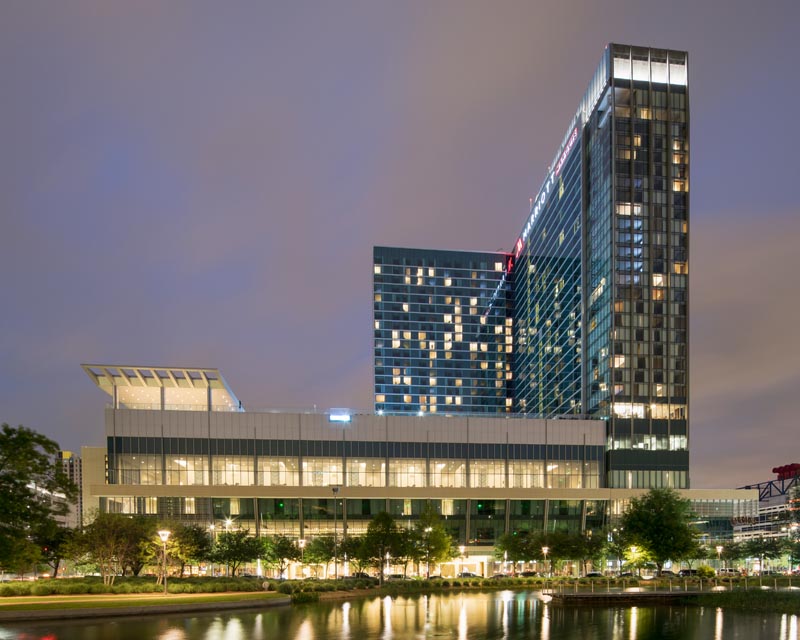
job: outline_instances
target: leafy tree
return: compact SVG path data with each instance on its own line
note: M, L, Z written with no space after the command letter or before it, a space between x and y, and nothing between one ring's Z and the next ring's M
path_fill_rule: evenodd
M682 498L672 489L653 489L641 497L632 499L622 518L622 523L626 536L632 544L642 548L652 559L660 573L665 561L672 558L681 558L693 547L695 536L690 524L690 501Z
M323 535L311 539L307 545L304 554L305 560L307 563L324 566L325 570L325 576L327 579L328 571L328 564L334 559L335 553L334 537L331 535Z
M347 556L351 567L352 571L358 573L363 572L366 566L362 559L362 555L360 552L363 542L363 537L349 535L341 540L340 549L342 554Z
M250 536L248 530L239 530L222 532L218 535L212 557L218 562L226 564L229 570L230 575L235 576L238 569L243 563L250 562L263 555L264 545L262 540Z
M417 563L426 561L426 570L430 575L430 566L449 560L455 556L454 541L441 519L435 508L429 503L427 503L414 526L413 532L408 541L411 543L408 547L406 554L411 556Z
M516 563L529 560L533 557L537 557L540 554L533 554L534 540L534 536L528 531L516 531L499 536L495 545L494 555L498 560L506 558L516 566Z
M51 577L57 578L61 561L66 555L68 544L74 534L73 530L61 526L53 520L49 519L41 523L34 529L31 537L33 544L39 548L42 562L51 568Z
M37 565L41 560L41 553L38 547L32 542L25 538L12 538L9 542L9 547L4 549L6 557L3 567L10 572L20 575L34 570Z
M287 570L290 562L300 560L302 553L295 540L282 535L276 535L271 540L265 539L263 546L265 555L264 556L267 565L274 567L278 570L279 575L283 576Z
M102 576L104 585L112 585L116 575L121 572L127 558L131 556L134 547L138 550L140 540L129 540L130 531L127 525L130 519L122 514L104 513L99 513L90 524L86 525L82 531L74 537L70 544L71 550L70 555L75 558L84 557L96 564Z
M386 512L381 512L370 521L360 551L361 557L365 564L368 564L377 568L381 586L385 577L382 568L387 552L392 556L399 556L402 551L402 538L393 517Z
M746 557L746 553L743 545L741 542L737 542L730 540L732 541L725 541L723 545L723 549L721 553L721 558L723 561L734 562L742 559Z
M744 541L744 548L747 557L758 557L761 571L765 570L764 560L768 559L772 560L780 557L785 553L786 545L785 539L777 538L767 538L760 537Z
M3 423L0 433L0 512L0 565L8 568L17 562L15 549L21 549L21 542L29 536L33 530L54 517L66 514L77 493L77 489L62 471L58 458L59 445L43 435L22 426L13 428Z
M573 558L581 562L583 575L587 574L589 562L595 567L600 567L606 551L607 539L602 535L589 535L573 534Z
M189 564L190 572L193 564L202 562L211 558L213 549L213 541L208 531L203 526L178 524L172 528L173 533L168 542L168 554L180 562L181 568L180 575L184 574L185 567Z

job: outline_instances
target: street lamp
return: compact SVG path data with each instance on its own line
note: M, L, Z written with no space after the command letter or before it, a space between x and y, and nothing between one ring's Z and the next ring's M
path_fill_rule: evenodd
M331 486L334 502L334 569L335 579L338 580L338 566L337 543L337 498L340 487L338 486Z
M389 565L390 559L390 553L387 551L385 555L386 563L386 569L385 571L386 575L389 575L390 567L390 563Z
M424 531L426 535L425 537L426 553L426 578L429 579L430 577L429 554L430 556L430 534L432 531L432 527L428 526L429 527L425 527Z
M163 544L163 567L164 589L163 593L166 597L167 593L167 541L171 533L169 530L159 530L158 534Z
M721 568L721 554L723 550L724 547L721 545L717 545L715 548L716 551L718 556L718 569Z
M544 559L545 570L547 570L547 555L549 551L549 547L543 545L542 550L542 551Z
M298 541L298 545L301 551L301 564L304 564L304 549L306 545L306 540L304 539L299 539Z

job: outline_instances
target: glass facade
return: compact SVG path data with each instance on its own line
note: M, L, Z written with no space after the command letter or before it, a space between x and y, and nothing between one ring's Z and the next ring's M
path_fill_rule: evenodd
M484 291L495 281L499 295L480 297L477 315L488 323L469 332L463 355L453 362L457 384L477 367L496 368L497 379L479 377L470 383L468 411L510 412L542 417L577 414L605 419L609 436L604 485L618 488L688 487L688 303L689 133L687 53L613 44L607 47L541 187L531 202L529 215L511 254L494 274L488 268ZM461 256L464 261L482 255L375 248L376 409L392 412L428 411L432 401L442 410L438 384L442 383L441 354L428 351L454 333L456 305L462 318L467 291L450 292L457 269L474 276L469 286L475 286L475 263L458 265L454 258L441 258L452 270L439 279L439 256ZM459 399L446 392L444 402L467 403L464 395ZM419 336L436 331L436 338L425 346ZM491 323L506 343L492 341ZM441 300L450 304L439 309L430 305ZM427 322L421 335L413 323Z
M324 487L483 488L598 488L601 483L604 449L602 445L524 445L415 442L369 443L386 452L383 458L358 456L364 449L363 442L338 442L305 440L299 448L296 442L261 441L211 440L207 449L220 450L231 448L254 451L279 448L284 451L297 450L296 456L222 455L140 454L140 450L161 449L161 438L111 438L108 443L113 452L109 457L109 476L111 484L142 485L182 485L293 487ZM323 450L332 444L342 445L342 455L322 457L302 455L301 450ZM173 451L194 449L195 439L171 438Z
M453 413L488 413L511 412L511 361L513 353L508 293L506 278L509 256L501 253L480 253L375 247L373 265L375 378L375 411L396 414Z

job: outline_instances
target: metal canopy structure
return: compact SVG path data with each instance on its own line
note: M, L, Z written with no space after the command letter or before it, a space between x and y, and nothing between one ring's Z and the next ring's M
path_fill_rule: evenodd
M114 408L147 409L242 411L242 406L218 369L212 368L82 364L82 368L98 387L112 396Z

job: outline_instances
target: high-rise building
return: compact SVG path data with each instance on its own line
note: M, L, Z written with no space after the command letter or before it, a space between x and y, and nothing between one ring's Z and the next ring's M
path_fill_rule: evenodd
M510 256L506 254L374 247L375 411L400 414L449 413L456 411L468 413L499 413L512 411L511 379L512 339L512 320L507 307L510 302L505 282Z
M58 458L60 462L62 471L67 478L76 485L78 492L74 503L69 504L69 510L62 522L71 529L81 525L81 518L83 510L82 495L82 459L71 451L62 450L58 452Z
M688 307L689 133L687 53L677 51L609 44L568 127L542 185L531 203L530 212L487 306L476 312L514 330L508 340L506 404L495 410L548 417L569 414L592 415L608 422L607 481L611 488L688 487ZM379 362L385 362L384 335L391 335L399 318L386 317L376 338L376 407L394 412L395 407L378 403ZM413 380L424 375L438 379L438 361L410 360L402 375ZM418 250L396 250L393 259L414 273ZM472 412L474 406L493 407L488 401L473 397L471 404L448 407L447 412ZM407 407L422 403L409 386ZM477 333L478 351L493 348L480 342L490 334ZM470 383L477 396L495 389Z

